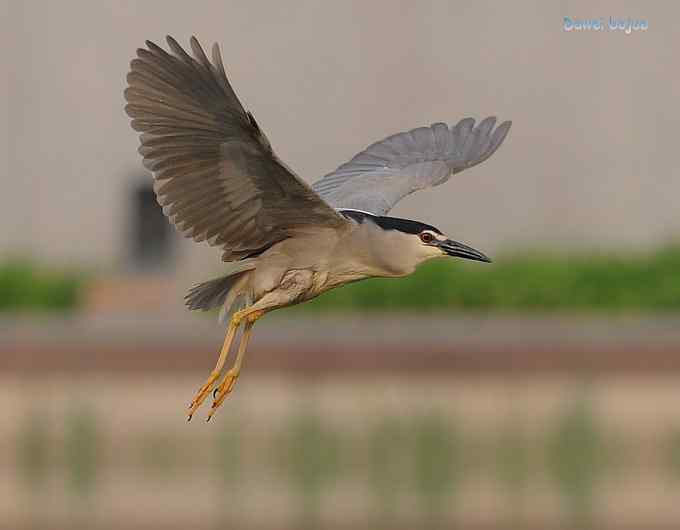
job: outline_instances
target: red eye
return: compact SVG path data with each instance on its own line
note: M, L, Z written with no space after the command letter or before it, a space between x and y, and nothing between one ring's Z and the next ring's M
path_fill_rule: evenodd
M422 242L427 244L431 243L434 239L434 236L429 232L423 232L420 234L420 238Z

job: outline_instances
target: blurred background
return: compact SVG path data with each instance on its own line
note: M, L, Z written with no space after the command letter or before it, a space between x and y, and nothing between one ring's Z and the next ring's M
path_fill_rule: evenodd
M0 523L1 529L290 529L294 528L675 529L680 525L680 181L677 166L679 5L657 2L286 2L111 2L6 0L0 3L4 62L0 232ZM225 330L214 314L188 313L181 302L187 288L220 272L218 251L180 239L160 213L123 107L128 63L146 38L161 44L168 33L185 45L194 33L206 47L219 41L229 77L245 106L253 112L281 157L307 181L318 179L370 143L393 133L434 122L492 115L515 122L498 154L439 189L410 196L393 214L422 220L495 257L490 266L441 260L402 280L371 280L334 291L307 305L280 311L259 322L238 388L211 423L185 421L186 406L213 366ZM647 31L563 31L563 17L645 20Z

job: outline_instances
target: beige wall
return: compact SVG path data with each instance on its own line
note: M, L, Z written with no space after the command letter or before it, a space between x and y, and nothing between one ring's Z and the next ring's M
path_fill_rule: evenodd
M461 239L491 252L511 246L642 247L678 238L680 183L676 162L678 124L680 120L677 17L680 7L673 3L541 2L510 3L434 2L211 2L183 2L11 2L3 58L9 62L7 129L0 132L7 151L0 215L0 253L23 248L47 259L97 263L110 268L120 263L125 234L126 191L140 169L136 138L122 109L127 65L135 50L146 38L159 42L169 32L185 43L192 32L206 44L219 40L228 72L243 101L254 113L282 157L306 179L314 180L382 136L435 121L493 114L515 120L512 132L503 148L485 164L463 174L439 192L424 192L405 201L393 213L430 222ZM643 34L563 32L561 18L613 15L647 18L650 28ZM181 258L182 269L198 267L216 253L188 244Z

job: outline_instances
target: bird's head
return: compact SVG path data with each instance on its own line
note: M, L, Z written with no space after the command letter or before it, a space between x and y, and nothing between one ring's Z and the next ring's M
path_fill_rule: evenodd
M430 259L445 256L454 257L490 263L491 259L481 252L467 245L452 239L433 226L416 221L389 217L379 217L376 222L385 229L398 231L402 235L401 239L402 243L400 246L403 253L407 254L419 264Z
M378 216L355 210L342 210L343 215L362 224L367 220L371 221L370 225L376 226L377 230L374 234L369 245L373 251L372 255L376 262L380 262L385 268L393 270L396 275L410 274L418 265L430 259L444 256L455 257L484 262L491 262L490 258L481 252L469 246L452 239L433 226L413 220L384 216Z

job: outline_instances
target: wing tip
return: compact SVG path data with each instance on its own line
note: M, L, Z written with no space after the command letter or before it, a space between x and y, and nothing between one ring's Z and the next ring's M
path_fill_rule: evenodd
M500 142L502 142L505 137L508 133L512 125L512 120L506 120L497 126L493 132L493 136L500 136Z

